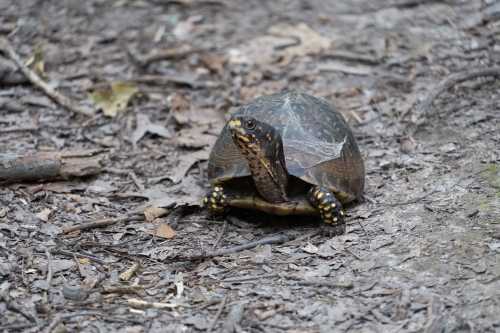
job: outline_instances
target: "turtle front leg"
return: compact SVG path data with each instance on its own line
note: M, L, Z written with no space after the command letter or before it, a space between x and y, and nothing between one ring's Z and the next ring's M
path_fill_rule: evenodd
M221 215L225 213L228 207L227 197L224 193L223 187L219 185L213 185L211 189L203 199L203 204L208 210L211 215Z
M327 231L331 231L335 235L340 235L345 233L346 229L344 218L344 214L341 203L338 201L333 192L323 187L317 186L313 186L308 193L308 199L313 206L318 209L323 222L327 224Z

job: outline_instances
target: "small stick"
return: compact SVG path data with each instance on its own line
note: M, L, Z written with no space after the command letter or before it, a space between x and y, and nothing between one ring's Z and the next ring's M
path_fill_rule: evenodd
M79 230L85 230L104 227L119 223L124 223L132 221L145 219L142 214L134 213L133 215L116 218L111 218L94 221L71 226L63 229L63 233L66 234Z
M275 244L280 244L288 241L292 238L290 236L282 234L283 235L278 235L264 238L259 240L250 242L232 247L222 249L209 252L195 254L193 255L186 255L180 254L169 258L169 261L175 260L180 261L194 261L204 259L236 253L246 250L251 249L260 245Z
M125 281L129 281L135 273L139 270L140 266L141 265L137 262L136 261L133 265L119 275L120 280Z
M132 299L127 299L127 303L130 307L138 309L152 308L161 309L172 309L180 306L180 304L171 303L151 302L146 301L134 298L130 298Z
M50 325L49 325L45 331L45 333L50 333L56 329L56 328L63 320L68 319L75 317L82 316L97 316L102 315L102 313L94 311L83 311L81 312L73 313L58 315L54 318Z
M299 280L298 279L297 284L305 286L316 286L323 287L340 288L349 289L353 288L353 284L350 282L344 283L340 283L331 281L321 280Z
M215 250L218 246L224 235L228 225L227 220L225 220L221 230L214 244L213 245L212 249Z
M480 77L491 76L496 77L500 77L500 67L492 67L488 68L482 68L478 69L468 70L450 75L435 86L430 92L423 102L418 105L416 109L418 117L422 117L428 113L435 99L444 92L456 85L462 83L466 81L475 79ZM417 124L417 128L418 126L421 124Z
M217 322L219 319L222 313L224 308L227 301L228 296L226 294L221 301L216 314L210 325L207 330L207 333L211 333L215 327Z
M45 249L45 253L47 258L47 275L46 280L47 288L50 288L52 282L53 276L52 257L50 251L47 249Z
M34 86L40 89L48 96L57 103L73 113L80 114L87 116L92 116L93 112L86 108L76 105L76 103L66 96L58 92L52 87L44 81L33 71L25 65L21 58L14 49L8 38L0 38L0 49L4 51L9 58L16 64L19 69Z

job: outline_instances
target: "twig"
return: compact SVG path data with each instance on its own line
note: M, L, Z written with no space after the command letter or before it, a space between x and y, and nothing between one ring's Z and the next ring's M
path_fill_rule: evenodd
M228 283L238 283L252 281L264 278L270 278L277 277L280 275L275 273L271 273L269 274L264 274L252 276L241 277L237 277L229 278L219 281L219 282Z
M462 72L453 74L443 80L435 86L424 100L424 101L417 106L416 110L418 117L423 118L429 111L435 99L444 92L456 85L466 81L475 79L480 77L491 76L496 77L500 77L500 67L493 67L489 68L484 68L469 70ZM417 128L424 122L423 120L416 124ZM415 129L413 132L417 130Z
M172 309L181 306L181 304L172 303L152 302L145 301L140 299L132 298L127 300L127 303L130 307L135 308L143 309L147 308L166 309Z
M142 67L146 67L152 63L165 60L176 60L185 58L194 53L202 52L203 50L199 49L195 49L188 45L182 45L174 48L159 50L155 50L146 55L142 55L138 53L130 47L126 46L126 50L131 59L138 65Z
M67 314L57 315L50 324L45 331L45 333L49 333L55 330L56 328L63 320L68 319L75 317L82 316L97 316L102 315L102 313L95 311L84 311L80 312Z
M45 249L45 253L47 258L47 275L46 280L47 288L49 289L51 285L53 277L53 276L52 257L49 249Z
M15 304L9 296L4 292L5 293L0 293L0 301L3 301L6 305L6 309L13 312L17 313L21 315L27 319L32 322L36 322L36 318L30 314L24 311L19 305Z
M187 255L179 254L172 257L167 260L171 261L175 260L180 261L193 261L226 255L235 253L254 248L260 245L273 244L280 244L288 241L292 238L287 235L283 234L279 235L268 237L255 241L250 242L236 246L222 249L210 252L199 253L192 255Z
M223 299L222 299L220 303L216 314L210 325L207 330L207 333L211 333L215 327L222 313L224 308L227 301L228 296L226 294Z
M84 230L104 227L119 223L124 223L144 219L144 215L138 213L134 213L133 215L116 218L111 218L88 222L77 225L70 226L63 229L63 233L66 234L79 230Z
M94 256L81 253L77 252L73 252L65 250L59 249L55 249L51 251L53 252L51 253L65 255L72 257L79 257L88 259L97 263L101 265L105 265L106 264L105 261L102 260Z
M86 108L79 106L72 100L66 96L58 92L52 87L40 78L41 77L25 65L21 58L14 49L8 38L0 37L0 49L4 51L9 58L16 64L19 69L33 85L42 90L43 92L57 103L73 113L80 114L87 116L92 116L93 112Z
M139 270L140 266L141 265L137 262L136 262L134 263L133 263L131 267L130 267L119 275L120 280L125 281L129 281L135 273Z
M41 180L64 179L76 177L82 177L95 175L101 172L101 167L103 156L98 155L94 156L96 152L81 150L83 151L65 152L42 152L29 155L4 154L0 153L0 182L12 183Z
M322 280L296 280L297 284L307 286L318 286L322 287L339 288L349 289L353 288L353 286L352 282L340 283L342 282L337 282Z
M12 133L19 132L28 132L35 131L39 130L39 127L31 126L22 127L12 126L13 127L0 128L0 134Z
M213 245L212 249L215 250L218 246L224 235L228 225L227 220L225 220L221 230L216 240Z

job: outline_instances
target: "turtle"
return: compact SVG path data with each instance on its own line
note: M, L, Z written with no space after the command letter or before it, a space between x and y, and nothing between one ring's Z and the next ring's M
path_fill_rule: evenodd
M203 199L203 204L212 215L226 215L229 208L252 209L270 214L283 215L303 215L320 216L324 226L336 235L345 233L345 213L342 207L348 203L362 200L365 178L364 163L352 131L343 116L329 103L325 100L297 90L288 90L273 94L261 96L242 106L232 114L220 133L209 155L207 173L211 188Z

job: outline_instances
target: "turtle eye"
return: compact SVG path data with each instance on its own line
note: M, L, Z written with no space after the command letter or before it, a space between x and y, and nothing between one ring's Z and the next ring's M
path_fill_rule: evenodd
M250 130L253 130L256 126L255 121L251 120L253 119L247 119L245 123L245 127Z

